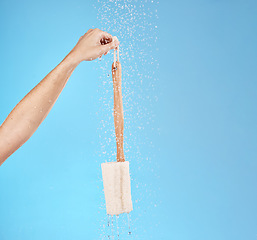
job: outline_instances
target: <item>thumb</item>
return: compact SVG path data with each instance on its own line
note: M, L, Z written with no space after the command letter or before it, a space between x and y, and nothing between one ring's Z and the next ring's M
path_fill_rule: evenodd
M106 53L112 49L114 49L119 46L119 42L117 38L118 37L113 37L112 42L111 42L107 44L101 45L99 46L100 50L100 54L102 55L102 54Z

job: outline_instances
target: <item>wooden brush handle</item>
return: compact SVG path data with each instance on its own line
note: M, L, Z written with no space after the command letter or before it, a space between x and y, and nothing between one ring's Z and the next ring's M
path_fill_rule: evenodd
M122 100L121 79L121 66L120 62L115 61L115 67L113 62L112 67L112 76L113 80L114 100L114 122L116 138L117 152L117 162L124 162L125 160L123 146L123 142L124 122L123 109Z

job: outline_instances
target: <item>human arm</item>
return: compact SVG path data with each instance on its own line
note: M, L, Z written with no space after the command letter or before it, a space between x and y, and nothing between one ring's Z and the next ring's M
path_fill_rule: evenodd
M48 114L65 86L72 73L79 64L80 62L93 60L99 57L118 46L119 42L117 41L112 41L113 37L109 34L98 29L91 29L81 37L76 45L66 57L37 85L21 100L11 112L0 127L0 165L14 152L30 138Z

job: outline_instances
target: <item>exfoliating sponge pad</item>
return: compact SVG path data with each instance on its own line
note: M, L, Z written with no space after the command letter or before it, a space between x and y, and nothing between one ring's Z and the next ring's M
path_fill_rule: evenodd
M128 160L123 162L107 162L101 164L102 170L103 181L106 205L107 214L114 215L118 215L122 213L128 213L133 210L131 195L130 177L129 172L129 164Z

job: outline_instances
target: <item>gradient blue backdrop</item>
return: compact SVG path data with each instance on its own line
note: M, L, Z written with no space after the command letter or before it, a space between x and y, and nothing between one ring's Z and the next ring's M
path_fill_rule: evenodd
M144 4L152 11L158 10L157 31L158 39L156 44L159 49L151 54L159 63L158 77L151 97L159 99L154 104L143 100L144 107L156 115L149 128L145 128L143 135L152 141L154 148L150 148L148 144L140 144L140 151L145 159L151 151L151 161L147 167L132 167L132 189L134 200L139 194L142 200L134 203L136 207L132 215L134 239L195 240L257 240L257 107L257 43L257 4L255 0L237 1L165 1L155 4L148 1ZM97 70L100 61L81 63L74 73L50 114L29 141L3 164L0 170L0 240L81 239L102 239L102 222L106 220L103 197L100 168L101 158L95 153L99 151L98 120L94 115L99 109L98 102L99 74ZM93 1L5 1L0 1L0 50L1 54L0 107L0 123L4 121L8 114L24 95L63 59L84 32L93 26L101 27ZM138 45L147 52L147 46L143 42ZM136 191L137 180L141 184L140 193ZM111 64L111 57L106 55L106 61ZM136 107L131 114L137 114ZM142 90L142 98L147 99Z

